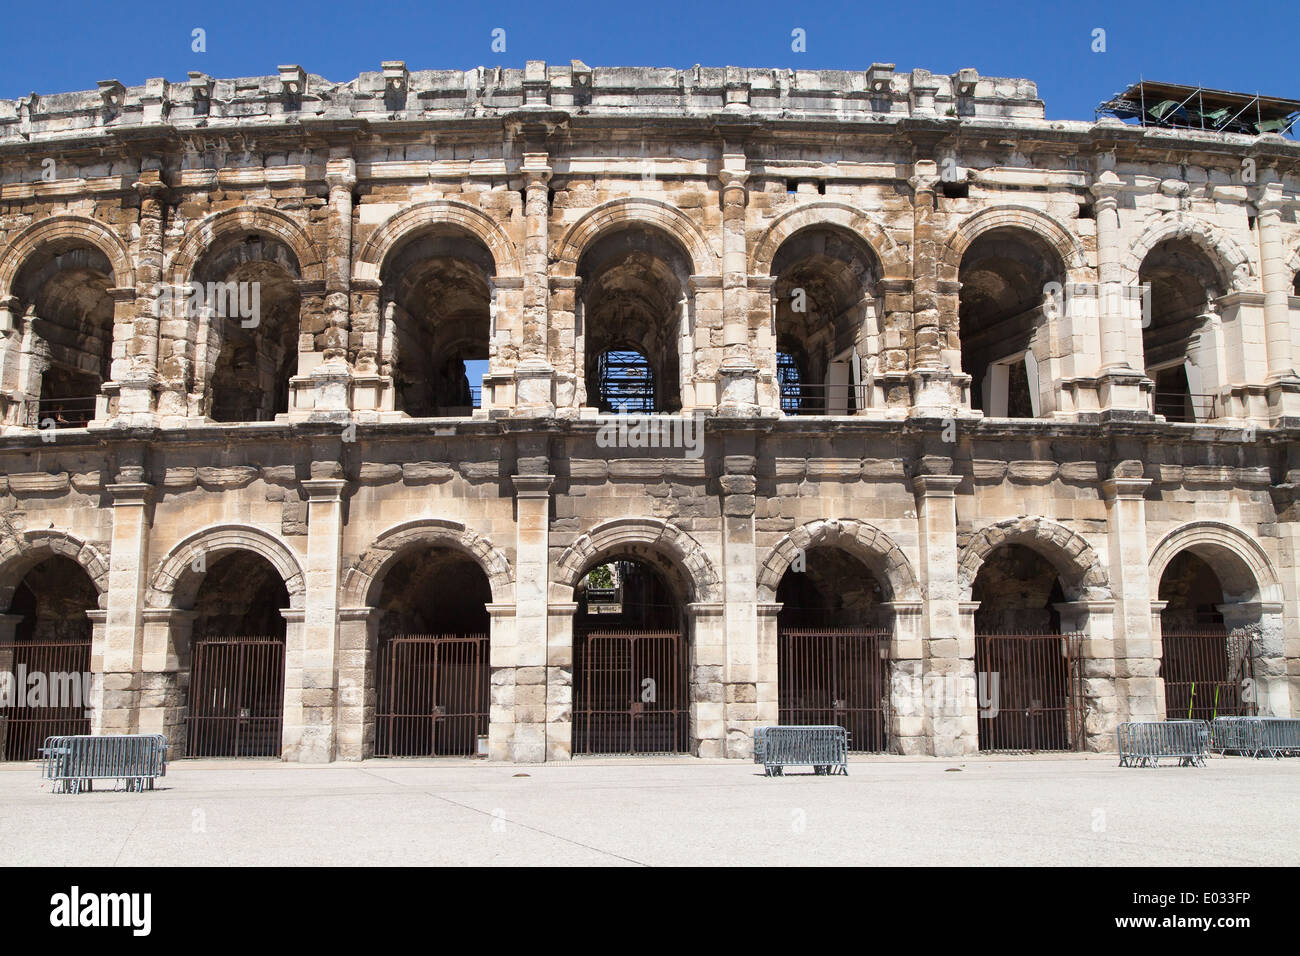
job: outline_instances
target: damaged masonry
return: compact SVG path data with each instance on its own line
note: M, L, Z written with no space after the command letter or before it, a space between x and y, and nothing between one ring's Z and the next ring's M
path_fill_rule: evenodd
M676 753L747 758L756 725L841 724L857 750L913 754L1112 749L1120 720L1237 714L1300 716L1300 146L1271 126L1282 101L1260 99L1248 124L1217 91L1202 91L1193 123L1167 84L1136 90L1141 123L1051 121L1030 80L925 72L606 68L529 62L524 70L412 71L396 60L343 84L286 65L268 77L164 81L0 102L0 672L90 674L89 707L0 707L0 757L29 760L47 733L166 733L174 756L262 756L303 762L446 754L528 762L592 753Z

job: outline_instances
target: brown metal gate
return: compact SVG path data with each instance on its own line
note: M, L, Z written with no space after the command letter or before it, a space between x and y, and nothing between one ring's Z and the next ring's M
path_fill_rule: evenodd
M1083 691L1082 636L1077 634L1025 633L989 633L976 635L975 661L979 702L978 735L980 751L1082 751L1085 710Z
M1160 673L1164 680L1167 718L1172 719L1190 718L1210 720L1217 716L1253 716L1256 711L1254 694L1245 690L1253 684L1254 673L1252 647L1248 636L1231 637L1223 627L1207 627L1162 633L1162 656Z
M277 757L281 754L283 721L285 644L282 638L257 636L204 637L194 642L187 725L187 757Z
M90 641L0 642L0 673L11 675L0 710L0 760L36 760L47 736L90 734L90 719L87 708L91 645Z
M676 631L601 630L575 635L573 754L687 753L690 749L686 643L682 634Z
M849 730L852 752L885 752L888 746L889 684L889 631L855 628L789 628L778 633L778 723L785 725L837 725Z
M375 756L433 756L478 754L478 739L488 734L490 686L489 637L485 634L466 635L400 635L381 642L378 665Z

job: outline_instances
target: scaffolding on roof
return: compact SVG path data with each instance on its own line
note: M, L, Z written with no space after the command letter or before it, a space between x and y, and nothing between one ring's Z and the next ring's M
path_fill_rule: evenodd
M1226 132L1255 136L1267 133L1291 134L1300 116L1300 101L1259 95L1218 90L1202 87L1141 80L1097 107L1094 113L1110 115L1123 120L1135 120L1143 126Z

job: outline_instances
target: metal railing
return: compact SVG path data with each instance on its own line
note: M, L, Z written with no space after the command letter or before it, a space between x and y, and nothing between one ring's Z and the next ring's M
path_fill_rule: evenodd
M1265 757L1300 756L1300 719L1256 717L1220 717L1211 722L1211 736L1210 749L1219 753L1232 753L1255 757Z
M811 766L817 775L846 774L850 735L844 727L830 725L783 725L756 728L754 734L754 762L764 764L765 776L781 776L787 766Z
M980 752L1082 751L1086 710L1083 692L1082 637L1078 634L1021 632L1017 633L980 633L975 635L975 661L979 691L978 741Z
M781 725L808 726L843 726L849 733L855 751L880 753L888 750L889 694L889 631L859 628L785 628L778 634L778 720Z
M1225 627L1211 627L1179 628L1163 633L1160 673L1165 685L1166 713L1172 718L1212 720L1220 716L1248 716L1255 712L1255 704L1242 691L1253 676L1252 644L1246 639L1230 637Z
M689 703L686 646L681 632L608 629L576 635L573 701L573 754L685 753L689 751Z
M852 414L866 404L866 385L843 384L783 383L781 395L781 410L788 415L813 415Z
M1210 745L1211 735L1209 722L1202 720L1170 720L1166 721L1123 722L1116 728L1120 767L1156 767L1161 759L1175 759L1179 766L1204 766Z
M42 778L53 781L55 793L76 793L93 790L93 781L97 779L123 780L124 790L137 792L154 789L154 780L166 774L167 739L161 734L100 736L81 735L48 737L42 748Z
M90 720L87 710L91 641L0 641L0 673L13 674L17 691L0 708L0 719L6 727L0 744L0 760L24 761L38 759L42 741L51 736L82 735L90 733ZM43 675L46 699L34 702L27 697L28 677Z
M1164 416L1168 422L1185 423L1192 423L1211 420L1217 417L1217 396L1212 394L1182 392L1178 391L1155 391L1153 395L1153 414Z
M82 396L63 398L43 398L27 401L27 423L28 427L83 428L90 422L95 421L98 396Z
M489 639L487 634L398 635L380 643L376 705L375 756L471 756L480 754L479 740L487 740L489 713Z
M277 637L204 637L194 642L189 704L186 757L279 757L282 745L285 654L285 640Z

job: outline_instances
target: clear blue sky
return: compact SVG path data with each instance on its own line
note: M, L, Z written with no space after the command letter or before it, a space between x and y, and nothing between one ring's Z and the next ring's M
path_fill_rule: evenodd
M729 66L864 70L873 60L946 73L971 65L984 74L1036 79L1050 118L1090 119L1095 105L1138 77L1299 98L1295 0L1163 3L1025 3L856 0L848 3L680 0L530 3L385 0L370 7L364 0L185 2L51 0L7 3L0 39L0 98L91 89L98 80L115 78L130 86L156 75L182 82L190 69L221 77L271 74L280 63L297 63L332 80L347 80L387 59L404 59L412 70L500 65L520 68L526 59L582 60L590 65ZM491 52L491 30L506 29L506 53ZM207 52L191 52L191 30L205 29ZM807 52L791 51L791 30L806 30ZM1106 30L1106 53L1091 52L1093 29Z

